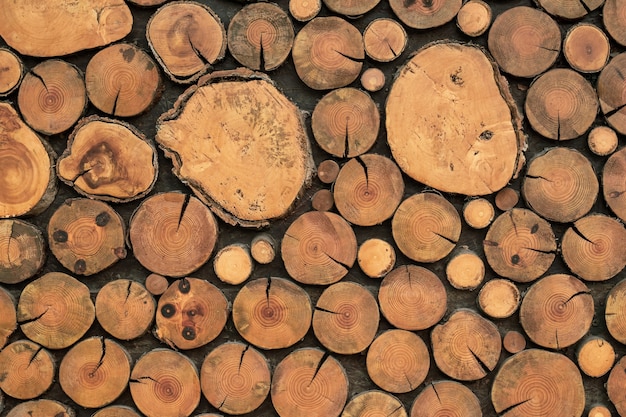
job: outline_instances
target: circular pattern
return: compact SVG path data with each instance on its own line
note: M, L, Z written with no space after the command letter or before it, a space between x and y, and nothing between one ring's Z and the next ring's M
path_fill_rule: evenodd
M69 417L73 417L75 414L72 409L54 400L44 399L37 400L22 402L9 411L6 415L6 417L16 417L31 416L35 417L42 416Z
M407 413L402 402L397 398L389 393L377 390L369 390L354 395L343 410L341 417L375 417L379 416L407 417Z
M626 148L622 148L609 157L604 166L602 176L602 187L604 199L612 211L624 222L626 218Z
M0 381L0 389L9 396L22 400L35 398L39 396L49 389L54 380L55 374L55 366L53 357L50 353L37 344L27 340L19 340L10 344L0 351L0 368L2 371Z
M597 378L601 377L610 371L615 361L616 356L615 351L609 342L600 337L592 337L583 342L579 348L577 354L578 364L580 368L586 375Z
M483 198L477 198L471 200L464 205L463 214L464 219L469 226L475 229L483 229L490 225L494 218L495 212L493 205L487 200Z
M612 128L605 126L596 126L588 133L588 145L590 150L595 154L601 156L606 156L611 154L616 151L619 141L616 133Z
M595 25L587 23L579 23L569 29L564 39L563 52L566 59L572 68L578 71L586 73L592 73L600 71L608 62L610 55L610 45L609 40L605 33Z
M457 382L451 381L434 382L426 386L415 399L411 408L411 412L410 417L482 417L481 407L477 397L469 388Z
M626 280L622 280L613 287L609 292L606 300L605 315L606 325L611 336L621 343L626 345Z
M360 245L357 258L361 270L368 276L372 278L379 278L384 276L392 270L395 264L396 258L395 250L392 245L385 241L377 238L373 238L367 240Z
M476 37L481 35L487 31L491 23L492 15L491 7L486 3L481 0L473 0L465 3L460 9L456 17L457 21L457 25L461 30L465 34L472 37Z
M363 33L363 39L365 47L365 51L370 58L380 62L389 62L399 57L404 51L406 47L408 36L403 26L395 20L387 18L378 18L369 23Z
M380 69L376 68L369 68L362 73L360 81L363 88L370 92L375 92L381 90L384 86L386 81L385 74Z
M43 267L46 253L46 244L40 230L34 225L18 219L10 219L6 220L0 220L0 283L9 284L16 284L32 277Z
M611 58L608 64L601 71L596 83L596 89L598 96L601 110L608 124L617 131L622 134L626 134L626 107L624 107L624 96L626 93L626 81L622 76L626 70L626 53L621 53Z
M390 0L390 5L393 11L400 20L406 25L415 29L427 29L440 26L452 20L457 14L460 9L462 4L462 0L434 0L422 1Z
M486 314L491 317L500 319L509 317L516 312L520 304L521 298L520 292L516 285L505 279L491 279L482 287L478 295L478 303L482 311Z
M2 349L7 342L12 333L17 329L17 321L15 303L13 296L6 290L0 286L0 349Z

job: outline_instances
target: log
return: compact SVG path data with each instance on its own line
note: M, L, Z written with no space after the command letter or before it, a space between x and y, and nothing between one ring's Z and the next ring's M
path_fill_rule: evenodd
M51 251L61 264L75 274L89 276L97 273L109 267L127 255L125 244L126 227L121 216L108 205L102 202L83 198L67 199L53 214L48 224L48 240Z
M622 356L622 357L613 368L610 373L606 385L607 391L609 399L615 407L619 415L622 416L626 414L626 356Z
M0 196L0 218L39 214L49 207L55 197L57 189L54 168L54 162L56 155L53 149L22 121L15 109L8 102L0 102L0 164L3 168L3 174L0 178L0 189L4 190Z
M558 417L575 416L581 416L585 406L585 393L582 378L576 365L566 356L558 353L537 349L528 349L514 355L506 360L496 374L491 392L491 400L496 412L500 414L504 412L512 417L528 417L541 415Z
M591 326L594 314L594 302L588 287L575 277L564 274L553 274L541 279L532 285L523 298L520 309L520 323L528 337L537 345L553 349L562 349L572 345L577 342L587 333Z
M228 301L220 289L203 279L193 278L184 278L173 282L167 290L160 297L157 308L156 323L154 334L159 339L174 349L188 350L203 346L215 339L224 330L229 313L229 305Z
M123 38L131 32L133 21L131 11L123 0L91 0L76 2L60 0L36 5L21 2L13 4L12 7L3 7L0 13L0 35L7 44L23 55L29 55L39 57L49 57L66 55L79 51L104 46Z
M616 340L623 344L626 344L626 280L622 280L615 285L609 292L606 299L605 316L606 326L611 336Z
M588 417L611 417L611 412L606 406L602 405L595 405L589 410Z
M95 54L86 65L85 80L88 97L92 104L102 112L118 117L129 117L136 116L144 112L159 99L161 92L161 78L156 64L150 56L145 51L134 45L125 43L120 43L108 47Z
M517 331L511 330L506 333L503 339L503 346L508 353L514 354L518 353L525 349L526 345L526 341L524 335Z
M616 359L616 354L612 345L606 340L601 337L593 336L585 339L578 347L576 355L579 368L588 376L596 378L601 377L610 371L614 364Z
M200 382L197 369L193 362L183 354L167 349L153 349L142 356L136 363L131 373L130 380L130 392L133 400L138 409L147 417L189 417L199 404L201 396Z
M69 407L60 403L58 401L46 399L40 399L20 403L9 411L6 417L21 417L25 416L34 417L45 417L49 416L60 417L75 417L74 411Z
M610 44L609 39L605 33L598 27L590 23L578 23L570 28L566 34L563 43L563 50L564 56L571 67L577 71L585 73L594 73L602 70L608 62L610 55Z
M311 118L311 126L315 140L322 149L332 155L343 158L354 157L364 154L372 147L377 138L380 124L380 116L377 106L367 93L351 87L336 89L326 94L316 105Z
M214 349L204 358L200 372L201 389L203 394L212 406L225 413L237 415L249 413L260 407L269 394L271 382L271 375L268 362L263 354L250 346L237 342L229 342L218 346Z
M310 88L316 90L326 90L344 87L356 80L361 70L365 56L362 36L358 29L340 17L330 16L332 17L317 17L310 21L299 31L294 40L292 51L292 56L297 74L302 81Z
M304 415L312 417L338 417L346 402L348 394L348 378L342 365L333 357L316 348L302 348L291 352L276 366L271 386L271 398L275 411L282 417L298 417Z
M91 417L142 417L132 408L127 406L119 405L113 405L115 406L110 406L103 408L95 412Z
M375 339L367 352L366 363L367 371L369 376L375 384L386 391L394 393L405 393L416 389L425 379L428 374L430 363L429 351L424 341L416 334L402 329L392 329L384 332Z
M490 194L504 187L518 172L524 162L523 153L526 147L525 138L521 130L521 118L510 94L506 80L481 48L475 45L450 42L435 42L422 47L400 70L394 82L386 102L386 114L387 140L394 158L402 170L413 179L444 192L458 193L472 196ZM477 106L485 111L476 112ZM407 113L406 108L416 109Z
M626 90L626 81L620 75L626 71L626 53L622 53L613 57L600 73L597 80L596 89L598 96L601 110L608 124L619 133L626 134L626 107L624 102L623 95Z
M378 294L378 299L381 312L388 322L397 328L407 330L423 330L433 326L442 319L447 309L447 296L445 287L437 275L429 270L418 265L406 265L397 267L384 277L381 283Z
M365 51L368 56L376 61L383 62L391 62L400 56L404 51L407 45L408 40L408 36L403 26L395 20L388 18L378 18L371 21L365 29L363 33L363 39Z
M366 90L370 92L376 92L380 90L384 87L386 81L384 73L380 69L376 68L369 68L363 72L360 79L362 87Z
M87 105L87 95L83 73L76 66L62 60L52 59L40 63L27 72L20 86L18 94L18 106L23 118L30 127L45 135L53 135L66 131L77 122L86 109Z
M323 161L318 165L317 169L317 173L318 177L322 183L327 184L332 184L336 179L340 171L340 167L338 163L331 159L328 159Z
M616 151L619 143L616 131L607 126L597 126L592 128L588 135L588 146L592 153L601 156L607 156Z
M108 405L119 397L128 385L131 369L131 357L124 347L110 339L101 336L88 338L76 344L64 356L59 367L59 382L63 391L78 405L88 408L98 408Z
M607 160L603 168L602 177L602 188L604 199L612 212L622 220L626 222L626 148L622 148L610 156Z
M483 260L473 251L464 246L453 254L447 264L445 272L448 282L455 288L461 290L474 290L482 283L485 277L485 268Z
M54 359L50 353L38 344L27 340L19 340L10 344L0 351L0 363L1 375L0 388L3 392L12 397L17 399L24 400L33 399L41 395L51 387L54 381L56 366Z
M517 310L520 304L521 298L520 292L516 285L510 281L505 279L491 279L484 284L479 293L477 298L477 302L482 312L492 318L501 319L507 318L513 315Z
M558 24L546 13L538 9L525 6L519 6L508 9L495 18L488 35L488 48L498 64L503 71L517 77L525 77L530 78L538 75L545 71L554 64L561 50L561 34Z
M499 360L502 346L501 337L495 324L469 309L457 309L444 324L440 324L434 327L431 334L433 357L438 368L447 375L455 379L463 381L474 381L485 377L490 372L494 370Z
M157 141L167 156L173 160L175 175L190 186L196 195L227 223L251 227L260 227L268 224L269 220L285 216L304 187L308 185L315 168L301 113L284 95L277 90L265 75L241 69L231 71L215 72L203 78L179 98L173 109L162 115L157 122ZM230 99L233 97L246 97L245 101Z
M626 6L621 1L615 0L605 0L602 12L602 19L604 27L611 37L619 44L626 47L626 30L624 29L626 22L626 18L624 11Z
M278 247L276 242L272 235L266 233L262 233L255 236L252 240L250 244L250 252L253 259L257 262L261 264L268 264L272 262L275 258Z
M519 201L519 196L518 191L510 187L506 187L497 192L495 198L495 203L498 208L503 211L509 210L515 207Z
M459 215L454 206L441 195L429 192L423 192L412 196L403 201L396 211L392 219L392 232L395 243L403 254L415 261L430 263L438 261L448 255L454 248L459 239L461 231L461 223Z
M10 50L10 49L2 47L0 50L0 97L4 97L9 95L17 89L22 81L24 75L25 69L24 65L20 57Z
M463 211L463 217L466 223L471 227L475 229L482 229L488 227L495 217L495 211L493 205L487 200L483 198L475 198L464 204Z
M162 4L167 2L169 0L128 0L128 2L142 7L149 7L162 5Z
M199 77L212 69L213 65L225 57L227 42L225 29L219 17L209 6L191 1L167 3L154 13L148 22L146 28L146 36L149 46L155 57L165 72L174 82L186 84L196 81Z
M397 17L407 26L416 29L429 29L441 26L455 18L462 5L462 0L390 0L390 6Z
M99 290L95 300L96 318L103 329L114 337L121 340L131 340L137 338L146 333L154 321L156 306L155 300L142 284L128 279L117 279L106 284Z
M336 207L341 215L350 223L361 226L372 226L380 223L392 217L402 199L404 192L404 183L400 169L392 160L382 155L366 154L349 160L341 169L333 187L333 193Z
M517 282L530 282L540 277L550 268L556 256L556 238L549 223L530 210L519 208L513 208L497 217L489 229L483 242L483 247L487 261L496 274Z
M16 284L32 277L43 267L46 256L46 244L44 240L42 232L34 225L18 219L7 219L5 220L0 220L0 283L9 284Z
M395 250L391 244L384 240L376 238L370 238L363 242L359 247L357 255L357 260L360 268L369 278L381 278L387 275L394 268L396 260L396 255Z
M482 0L471 0L462 5L456 17L457 26L465 35L472 37L477 37L485 33L491 24L492 16L492 11L490 6Z
M287 13L278 5L271 3L254 3L245 6L236 13L231 20L228 29L228 49L235 59L241 64L253 70L268 71L274 70L284 63L291 52L295 36L293 25Z
M74 278L61 272L49 272L25 286L20 296L17 308L17 321L24 335L33 341L49 349L62 349L72 345L82 337L91 326L95 318L95 308L90 296L89 287Z
M536 156L530 161L522 186L521 191L529 207L548 220L564 223L575 221L587 214L592 208L596 200L599 190L598 179L588 158L578 151L571 148L550 148Z
M475 394L467 387L458 382L452 381L444 380L442 381L432 382L425 387L418 395L413 402L411 409L410 417L426 417L440 415L455 415L467 417L479 417L483 415L479 401Z
M583 17L602 6L605 0L582 0L566 3L556 0L535 0L537 5L552 15L560 18L573 20L574 19L579 19Z
M354 232L348 223L339 215L329 212L314 211L305 213L296 219L289 227L285 233L281 246L281 256L285 267L289 275L297 281L304 284L325 285L337 282L347 274L355 262L357 253L357 244Z
M213 266L215 274L222 282L233 285L238 285L244 282L251 276L254 267L253 260L251 256L249 246L240 243L236 243L226 246L218 251L213 260Z
M379 319L379 309L375 298L366 288L357 283L351 282L339 282L330 286L323 291L316 304L313 315L312 324L314 334L320 343L327 349L335 353L348 355L363 352L372 343L378 329Z
M533 129L545 137L559 141L574 139L584 134L591 126L595 120L598 109L598 102L596 94L591 84L580 74L570 69L562 68L557 68L544 73L533 81L528 90L525 103L525 114Z
M357 18L374 9L380 2L380 0L362 0L358 1L352 0L324 0L325 6L334 13L342 14L348 17Z
M7 290L0 286L0 350L4 347L12 333L17 329L17 323L15 301L13 297Z
M386 392L378 390L368 390L354 395L346 405L340 417L364 417L378 415L383 416L408 417L406 410L402 402L396 397Z
M321 10L322 6L322 0L289 0L289 11L293 18L297 21L302 22L306 22L314 18L318 15Z
M311 301L308 294L300 287L292 282L282 278L270 277L256 279L249 282L239 291L233 302L232 311L232 319L238 333L248 342L262 349L278 349L290 347L302 339L310 328L313 311Z
M612 278L621 272L626 265L626 250L623 246L622 242L626 241L626 230L620 221L602 214L592 214L578 220L569 228L565 232L561 241L561 254L566 264L575 275L587 281L605 281Z
M325 189L321 189L314 194L311 199L311 205L314 210L321 211L329 211L334 207L335 203L334 197L332 191Z
M134 256L144 267L153 272L161 275L173 277L182 277L190 274L199 268L208 261L215 246L218 234L218 225L211 211L196 198L189 195L176 192L168 192L155 195L143 200L130 219L129 237Z
M143 197L151 191L156 181L158 172L157 152L153 144L137 129L126 122L95 116L91 116L81 120L69 136L67 147L57 161L57 175L66 184L73 187L78 193L90 198L118 203L131 201Z
M169 283L167 279L161 275L152 273L146 279L145 283L145 287L149 293L156 296L162 294L166 291L169 286Z

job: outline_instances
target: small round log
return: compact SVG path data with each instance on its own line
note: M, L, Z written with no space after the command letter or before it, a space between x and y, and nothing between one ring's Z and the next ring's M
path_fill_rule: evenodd
M6 416L7 417L24 417L22 416L43 417L51 416L58 417L75 417L75 412L69 407L54 400L44 399L37 400L33 400L21 403L10 410Z
M46 253L46 244L44 240L42 232L34 225L24 221L16 219L7 219L5 220L0 220L0 283L9 284L15 284L31 278L41 269L44 264Z
M254 267L253 260L251 256L249 246L240 243L236 243L226 246L218 251L213 260L213 266L215 274L222 282L233 285L238 285L246 281L252 273Z
M495 211L493 205L487 200L483 198L478 198L468 201L463 208L463 218L469 226L475 229L483 229L490 225L495 216Z
M363 36L365 51L370 58L380 62L391 62L400 56L404 51L407 45L408 39L407 33L402 25L393 19L385 18L378 18L370 22L364 31Z
M477 298L478 305L483 312L492 318L501 319L509 317L515 313L520 305L521 295L517 286L510 281L505 279L490 279L481 289Z
M113 405L115 406L110 406L103 408L95 412L91 417L142 417L132 408L127 406L119 405Z
M430 366L429 351L424 341L416 334L405 330L393 329L384 332L375 339L367 352L366 363L367 371L369 376L375 384L386 391L394 393L405 393L414 390L426 379Z
M606 340L601 337L594 336L586 339L579 345L577 352L577 360L579 368L587 375L596 378L603 376L610 371L614 364L616 359L616 354L612 345Z
M605 316L606 326L611 336L622 344L626 344L626 280L623 280L618 283L610 290L606 299Z
M485 268L483 260L473 251L466 248L462 248L450 258L446 266L446 276L450 284L455 288L461 290L474 290L483 282L485 275Z
M608 156L617 150L619 142L616 132L611 128L607 126L599 126L592 128L588 135L588 148L595 154L601 156Z
M623 97L626 92L626 80L619 76L626 71L626 53L620 53L612 58L606 66L601 71L596 83L596 89L599 100L600 108L608 124L618 132L622 134L626 134L626 107L624 103Z
M42 347L37 344L27 340L19 340L10 344L0 351L0 369L2 369L2 377L0 383L0 389L9 396L22 400L33 399L41 395L52 386L55 376L55 369L56 367L54 359L50 353Z
M479 401L475 394L467 387L458 382L452 381L438 381L431 383L425 387L415 399L412 405L410 417L423 417L451 415L469 417L479 417L483 415Z
M370 92L375 92L381 90L384 86L386 81L384 72L377 68L369 68L363 72L360 79L362 85L364 89Z
M591 407L587 416L588 417L611 417L611 411L606 406L602 405L593 405L595 406Z
M157 296L162 294L166 291L169 286L169 283L167 279L161 275L152 273L146 279L145 283L145 287L150 294Z
M314 18L318 15L321 10L322 6L322 0L289 0L289 11L294 19L300 22L305 22L310 20Z
M456 24L463 33L471 37L477 37L485 33L491 24L492 16L491 8L488 4L481 0L471 0L462 5L456 17Z
M610 373L606 385L606 387L609 399L615 407L619 415L621 416L626 414L626 389L624 389L626 386L626 356L622 356L622 357L613 368Z
M510 187L506 187L497 192L495 199L495 203L498 208L503 211L509 210L515 207L519 201L519 196L518 191Z
M397 17L406 25L415 29L429 29L441 26L455 18L462 5L462 0L453 0L449 1L443 0L390 0L390 6Z
M359 266L366 275L371 278L381 278L388 274L395 266L396 258L395 250L391 244L381 239L375 238L371 238L362 243L359 247L357 258Z
M250 252L253 259L257 262L261 264L268 264L272 262L275 258L276 253L278 248L275 240L270 234L262 233L255 236L252 240L250 244Z
M4 347L10 336L17 328L17 322L15 300L8 291L1 287L0 288L0 350Z
M585 73L594 73L602 70L608 62L610 55L610 43L608 37L601 29L594 25L589 23L580 23L571 27L568 31L563 42L563 52L566 59L570 66L577 71Z
M328 159L323 161L318 165L317 170L317 174L320 180L321 181L326 184L330 184L334 182L339 174L340 168L338 163L331 159Z
M335 203L334 196L331 190L325 189L321 189L316 192L311 198L311 205L314 210L321 211L330 211L334 207Z
M523 334L517 331L511 330L506 333L503 339L503 346L507 352L512 353L510 354L515 354L520 352L526 348L526 340Z
M24 65L21 59L14 53L10 49L2 47L0 50L0 97L4 97L9 95L17 89L22 81L24 75L25 69Z

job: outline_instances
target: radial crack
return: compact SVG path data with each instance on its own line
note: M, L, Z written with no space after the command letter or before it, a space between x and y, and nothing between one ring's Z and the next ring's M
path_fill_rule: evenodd
M527 399L525 400L510 406L498 412L499 417L503 417L506 414L512 411L516 408L524 404L529 401L531 400L529 399Z
M363 168L366 181L366 189L369 185L369 182L368 169L367 165L361 157L362 156L357 156L355 159L361 166Z
M30 70L30 74L34 77L38 79L43 85L46 90L47 92L48 90L47 86L45 82L45 81L41 75L37 74L34 70Z
M247 351L248 351L250 347L249 343L242 351L240 358L237 374L239 375L243 363L244 357Z
M35 359L38 355L43 349L43 346L39 346L37 350L35 351L31 357L27 366L27 368L33 363Z
M467 347L469 351L476 361L481 368L484 373L487 374L491 371L490 367L487 366L487 364L483 362L479 356L468 346Z
M177 226L177 231L178 231L187 208L190 201L190 197L192 197L188 194L184 194L184 199L182 204L178 221Z
M626 107L626 103L624 103L606 113L605 112L605 117L608 118L619 112L625 107Z
M36 321L40 319L48 312L49 308L48 308L38 316L33 318L28 319L18 322L19 325L22 326L29 323Z
M309 383L309 387L319 372L321 368L326 361L330 356L329 352L324 352L324 353L317 366L312 377L310 382Z
M591 244L595 245L595 242L594 242L588 238L577 228L576 224L573 224L572 227L573 232L579 236L581 238Z
M359 63L363 63L365 60L362 58L356 58L348 55L340 51L337 50L333 50L337 53L343 57L354 62Z
M445 236L439 233L436 232L432 232L436 235L454 245L458 244L457 243L457 242L452 239Z

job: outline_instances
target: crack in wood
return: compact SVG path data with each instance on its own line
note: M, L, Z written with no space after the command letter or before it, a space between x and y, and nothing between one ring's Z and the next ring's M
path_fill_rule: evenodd
M309 382L308 386L310 386L313 381L318 374L320 370L323 365L328 359L330 355L328 351L325 351L316 368L310 382Z

